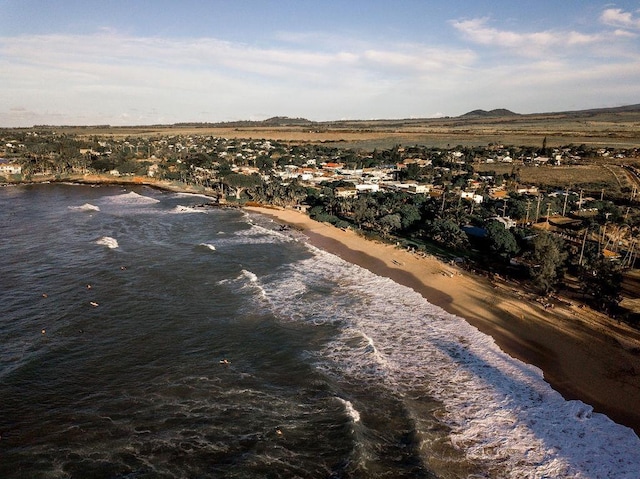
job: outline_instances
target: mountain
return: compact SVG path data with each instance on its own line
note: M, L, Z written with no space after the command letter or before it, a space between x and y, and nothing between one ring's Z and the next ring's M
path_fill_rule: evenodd
M304 118L292 118L284 116L276 116L265 120L261 122L263 125L274 126L297 125L314 123Z
M632 105L628 105L617 107L610 107L591 109L578 110L574 111L553 112L547 114L562 114L566 115L587 116L599 114L606 114L629 113L635 113L640 112L640 104L636 104Z
M518 116L519 114L513 112L507 109L495 109L488 111L481 109L477 109L464 114L458 118L492 118L510 116Z

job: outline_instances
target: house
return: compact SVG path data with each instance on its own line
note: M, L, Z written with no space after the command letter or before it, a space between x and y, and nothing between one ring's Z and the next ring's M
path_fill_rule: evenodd
M353 187L339 187L335 189L335 196L339 198L346 198L353 197L357 196L357 190L355 186Z
M506 229L510 229L516 227L517 225L516 221L508 217L495 216L488 219L490 220L497 221L501 223Z
M423 184L409 184L407 190L407 192L414 194L424 194L429 193L431 185Z
M474 203L479 204L483 202L483 196L479 195L474 192L472 192L460 191L460 195L461 199L465 199L466 200L476 202Z
M344 168L344 163L339 163L329 162L322 165L322 168L326 170L337 172L342 169Z
M529 195L536 196L540 193L538 188L535 186L531 186L529 187L524 187L518 188L516 189L516 193L522 195Z
M504 199L508 197L507 192L505 189L501 188L492 188L489 190L489 194L490 198L495 199Z
M0 158L0 175L6 175L21 174L21 167L19 164L12 162L8 159Z
M368 183L366 184L358 184L356 185L356 189L357 193L371 192L375 192L379 191L379 184Z

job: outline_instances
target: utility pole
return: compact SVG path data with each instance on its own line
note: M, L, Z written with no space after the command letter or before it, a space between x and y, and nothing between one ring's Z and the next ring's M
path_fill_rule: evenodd
M569 191L569 187L567 187L565 194L564 204L563 209L562 216L564 217L566 213L567 204L568 200Z
M538 194L537 204L535 222L537 222L538 221L540 213L541 196L542 195Z
M628 249L624 259L622 263L623 267L626 265L627 267L631 267L631 265L634 253L635 245L635 240L636 239L632 238L630 247Z
M582 243L581 251L579 259L579 266L583 265L582 264L584 253L587 235L588 233L588 228L586 228Z
M529 199L527 199L527 206L526 219L525 224L528 224L529 222L529 218L530 210L531 200Z

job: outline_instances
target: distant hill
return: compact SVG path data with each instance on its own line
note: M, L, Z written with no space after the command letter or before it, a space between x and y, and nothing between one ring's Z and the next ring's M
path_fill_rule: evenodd
M495 109L488 111L481 109L477 109L464 114L458 118L493 118L509 116L518 116L519 114L513 112L507 109Z
M629 113L640 112L640 104L636 104L632 105L628 105L617 107L611 107L592 109L558 112L550 112L546 114L559 114L568 115L585 116L589 116L599 114L608 114L625 113Z
M227 122L205 123L176 123L175 126L188 126L200 128L211 127L257 128L262 127L300 127L315 125L347 126L355 127L370 126L392 126L414 124L423 122L434 123L445 121L471 121L475 122L485 120L493 122L506 118L516 121L529 121L544 118L548 119L555 118L565 119L574 118L592 118L596 116L607 116L612 115L614 119L621 115L636 114L640 113L640 104L616 107L554 112L521 114L502 108L489 110L477 109L455 117L433 118L389 119L365 120L339 120L318 122L299 117L293 118L285 116L275 116L261 121L257 120L244 120Z
M281 126L292 125L309 124L314 123L309 120L304 118L292 118L284 116L277 116L264 120L259 123L270 126Z

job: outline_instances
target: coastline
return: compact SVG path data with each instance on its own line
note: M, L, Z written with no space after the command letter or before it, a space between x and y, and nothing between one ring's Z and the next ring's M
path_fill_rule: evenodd
M640 436L640 332L622 324L617 324L606 316L583 305L557 301L554 308L546 308L518 286L500 279L492 281L484 276L473 274L431 256L420 256L392 245L366 239L353 232L315 221L299 211L268 206L243 206L245 210L264 215L300 230L313 245L372 272L415 290L431 303L464 319L479 330L492 337L498 346L509 355L541 369L547 382L567 400L578 399L620 424L630 427ZM124 186L145 186L164 190L214 196L204 188L140 177L108 177L101 175L74 175L61 178L40 178L36 181L7 182L7 184L24 184L64 182L83 184L118 184Z
M559 300L554 302L554 308L547 308L532 296L505 280L488 278L468 272L431 256L423 256L383 243L365 239L350 230L343 230L327 224L316 222L303 213L293 210L262 206L245 206L244 210L268 216L278 222L290 225L303 233L313 245L372 272L415 290L431 303L464 319L482 332L492 337L498 346L509 355L541 369L547 382L568 400L578 399L617 422L633 429L640 437L640 333L624 324L617 324L608 317L585 306Z

